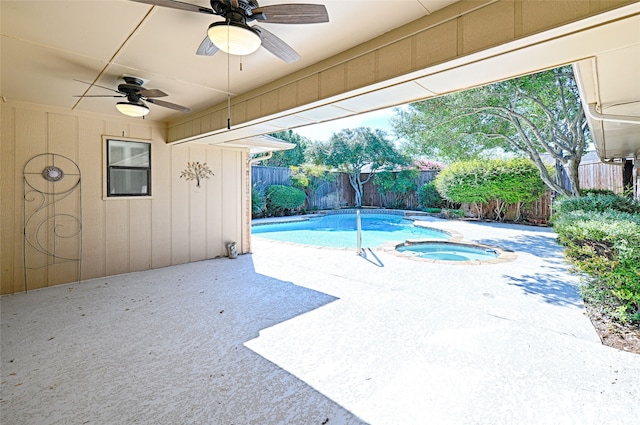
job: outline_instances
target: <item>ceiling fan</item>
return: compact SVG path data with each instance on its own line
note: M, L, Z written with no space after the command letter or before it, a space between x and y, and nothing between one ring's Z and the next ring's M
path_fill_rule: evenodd
M138 77L128 76L122 76L125 82L118 85L117 90L91 83L79 80L74 80L82 83L98 87L118 93L118 95L77 95L73 97L103 97L126 98L127 102L118 102L115 107L123 114L133 117L141 117L148 114L149 110L144 101L163 107L182 112L190 112L190 108L165 101L155 98L169 96L166 93L158 89L148 89L143 86L144 81Z
M300 58L299 54L283 40L262 27L257 25L249 26L248 22L259 21L264 23L285 24L307 24L328 22L329 18L325 6L321 4L279 4L260 7L257 0L210 0L211 8L204 7L174 0L130 0L136 2L194 12L205 14L221 16L225 21L215 22L210 25L206 36L198 48L196 54L210 56L221 50L232 55L247 55L256 51L261 45L275 56L288 63L294 62Z

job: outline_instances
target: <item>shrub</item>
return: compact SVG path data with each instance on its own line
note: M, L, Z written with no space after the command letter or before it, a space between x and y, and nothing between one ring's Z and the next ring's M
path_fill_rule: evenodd
M604 195L614 195L616 194L612 191L607 189L584 189L582 190L581 191L581 196Z
M508 205L517 205L515 221L520 220L520 211L522 204L532 202L539 198L546 190L546 186L540 177L539 171L533 162L529 160L520 158L508 160L494 160L487 163L488 174L486 178L487 182L485 186L496 206L495 211L495 215L498 220L502 220Z
M419 204L422 208L426 210L434 208L443 208L446 204L446 200L441 196L437 190L435 184L432 182L430 182L425 184L419 189L418 194L418 200Z
M537 168L531 161L524 159L509 160L471 161L454 163L438 174L434 181L435 186L442 197L451 202L474 204L477 209L478 219L483 217L483 204L491 201L495 201L495 219L502 220L508 205L515 204L517 208L516 220L519 219L520 206L524 203L530 202L541 196L546 187L540 178Z
M441 212L448 218L462 218L466 215L465 214L464 210L458 209L446 209Z
M556 216L579 210L599 212L613 211L640 214L640 203L628 198L613 194L591 194L587 196L575 197L563 197L556 199L553 206Z
M482 161L455 162L436 176L433 182L441 196L447 200L458 203L484 203L489 199L482 189L484 173Z
M336 173L330 173L323 165L305 164L289 167L291 172L290 180L293 187L295 187L301 190L305 193L309 209L315 209L317 208L315 195L317 190L321 187L336 179Z
M263 193L258 189L256 185L253 185L251 193L252 209L252 218L259 217L265 209L265 197Z
M270 216L276 216L289 215L293 211L299 208L304 204L305 198L305 193L301 190L293 187L280 185L270 185L266 191L266 213Z
M420 171L416 168L411 169L405 169L398 172L392 172L386 171L376 173L374 183L384 205L388 207L400 209L410 208L410 200L413 194L415 197L416 185L416 180Z
M554 229L558 235L560 241L565 247L565 253L578 270L591 275L583 282L582 291L586 301L596 303L605 309L611 316L623 321L640 322L640 215L614 211L575 210L556 215L554 222Z

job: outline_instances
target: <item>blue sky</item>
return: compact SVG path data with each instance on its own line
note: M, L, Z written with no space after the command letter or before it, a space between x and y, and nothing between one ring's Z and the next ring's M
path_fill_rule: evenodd
M390 139L393 139L393 132L388 120L394 115L393 108L389 108L380 110L318 124L293 129L293 131L314 141L325 141L329 139L333 133L336 133L343 129L361 127L369 127L373 129L380 129L386 131Z

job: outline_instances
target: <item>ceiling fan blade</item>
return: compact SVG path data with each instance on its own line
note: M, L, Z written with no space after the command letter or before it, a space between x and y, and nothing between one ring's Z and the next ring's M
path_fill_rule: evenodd
M325 6L321 4L279 4L261 7L252 10L252 14L257 15L256 18L261 20L265 23L298 24L305 24L329 22L328 14ZM263 20L260 14L265 15Z
M197 55L207 56L211 56L215 54L219 49L212 43L208 36L205 36L205 37L198 48L196 52Z
M300 56L294 49L281 39L267 30L259 26L255 25L252 28L258 31L262 39L262 46L277 57L288 63L292 63L300 59Z
M119 91L112 88L107 87L95 84L96 83L91 83L80 80L74 79L74 81L80 82L88 85L102 88L117 93L123 94L123 93ZM119 96L115 96L113 97L117 97Z
M74 95L71 97L77 97L81 98L88 97L102 97L117 98L121 98L128 97L125 95Z
M196 5L173 0L131 0L131 1L158 6L188 11L200 13L213 15L215 14L212 9L203 7Z
M149 98L153 98L162 97L168 96L168 94L158 89L143 89L138 91L138 94L145 97Z
M191 110L190 108L179 105L165 101L161 100L153 99L145 99L147 102L152 103L156 105L171 109L182 112L190 112Z

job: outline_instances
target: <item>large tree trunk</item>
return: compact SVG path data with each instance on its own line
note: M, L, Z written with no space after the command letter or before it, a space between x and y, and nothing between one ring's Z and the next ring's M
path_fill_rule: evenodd
M571 185L571 188L567 188L571 191L571 196L580 196L579 168L579 159L578 161L571 159L567 162L567 168L566 168L568 176L569 181Z
M562 195L566 195L567 196L571 195L571 191L567 190L561 182L562 180L561 172L562 166L559 172L557 167L556 172L554 178L550 175L538 152L535 151L527 152L529 157L534 163L540 172L540 176L544 183L552 190Z
M362 205L362 185L359 170L357 173L349 175L349 181L351 185L355 192L355 207L360 208Z

